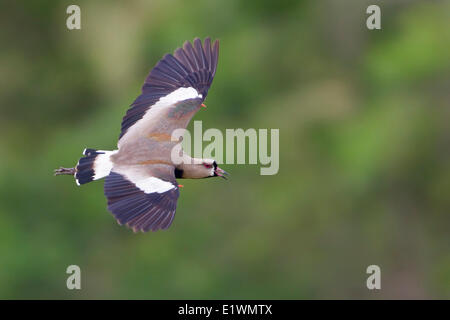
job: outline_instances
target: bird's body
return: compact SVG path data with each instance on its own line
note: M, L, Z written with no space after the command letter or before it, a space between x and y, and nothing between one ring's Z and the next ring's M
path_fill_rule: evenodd
M186 42L183 47L176 50L173 55L165 55L151 71L144 84L141 95L133 102L123 119L117 150L110 151L87 149L75 168L57 170L56 174L73 174L78 185L105 178L104 193L108 200L108 208L120 224L124 224L136 231L144 231L166 229L172 224L180 189L175 178L203 178L222 175L226 173L219 168L213 159L195 159L184 153L180 155L183 160L180 164L172 159L172 152L179 142L171 138L174 130L187 127L190 120L201 107L216 72L218 53L218 40L212 46L208 37L203 44L198 38L192 43Z

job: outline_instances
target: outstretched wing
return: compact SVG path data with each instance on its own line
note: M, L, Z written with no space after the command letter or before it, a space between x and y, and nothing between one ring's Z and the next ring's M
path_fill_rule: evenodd
M161 164L149 165L121 166L115 167L105 181L104 188L105 195L108 201L108 208L115 217L119 224L124 224L130 228L135 232L140 231L146 232L150 230L155 231L161 229L167 229L171 224L175 214L178 196L179 196L179 189L175 179L173 166Z
M206 97L216 71L218 58L219 43L217 39L212 45L210 38L206 38L203 44L200 39L196 38L193 43L185 42L183 48L178 48L173 55L168 54L163 57L150 72L142 88L142 93L133 103L123 118L121 132L119 139L119 148L123 145L144 137L169 137L174 129L186 127L192 117L199 109L201 104Z

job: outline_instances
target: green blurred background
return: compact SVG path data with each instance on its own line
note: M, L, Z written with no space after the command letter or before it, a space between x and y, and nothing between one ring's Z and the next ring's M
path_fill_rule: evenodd
M450 298L450 1L237 1L169 1L2 1L0 8L0 151L0 298L85 298L177 299L267 298L279 299L362 298ZM203 128L280 128L280 170L276 176L260 176L258 165L223 165L233 176L228 182L217 179L183 182L176 218L169 231L137 235L118 225L107 210L101 181L78 188L71 177L53 177L53 168L75 165L85 147L112 149L116 146L122 116L137 95L147 74L159 58L197 36L217 38L222 42L218 70L206 102L208 109L197 114L194 120L203 120ZM73 263L82 267L82 290L67 290L65 268ZM366 289L366 268L373 263L381 267L382 290L374 292ZM82 30L66 29L66 6L75 3L81 7ZM370 3L381 6L382 30L366 29L366 8Z

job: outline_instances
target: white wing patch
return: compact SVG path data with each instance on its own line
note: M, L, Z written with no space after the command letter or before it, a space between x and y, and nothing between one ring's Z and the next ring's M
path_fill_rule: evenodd
M202 98L202 94L199 94L197 90L191 87L182 87L175 90L169 94L160 98L157 102L148 109L142 118L132 125L122 137L118 143L120 149L121 142L127 140L123 138L132 133L133 132L140 132L144 130L146 123L154 117L156 118L160 111L177 103L178 102L183 101L189 99Z
M124 178L131 182L138 188L144 192L148 194L153 193L163 193L176 188L176 186L170 182L164 180L159 178L148 175L143 169L142 166L122 166L114 169L114 171L124 176Z
M185 88L186 87L182 87L177 89L169 94L163 97L161 97L155 105L155 106L159 104L160 103L171 105L184 100L198 98L202 98L202 95L198 93L195 89L191 87Z
M139 181L139 182L135 183L136 187L137 187L146 193L151 193L155 192L159 193L163 193L167 191L175 188L175 186L171 183L155 177L150 177Z

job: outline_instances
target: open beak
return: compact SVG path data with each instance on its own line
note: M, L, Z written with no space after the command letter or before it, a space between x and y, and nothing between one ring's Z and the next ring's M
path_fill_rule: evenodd
M226 171L218 167L215 170L216 175L225 179L226 181L227 179L226 175L227 176L229 175Z

